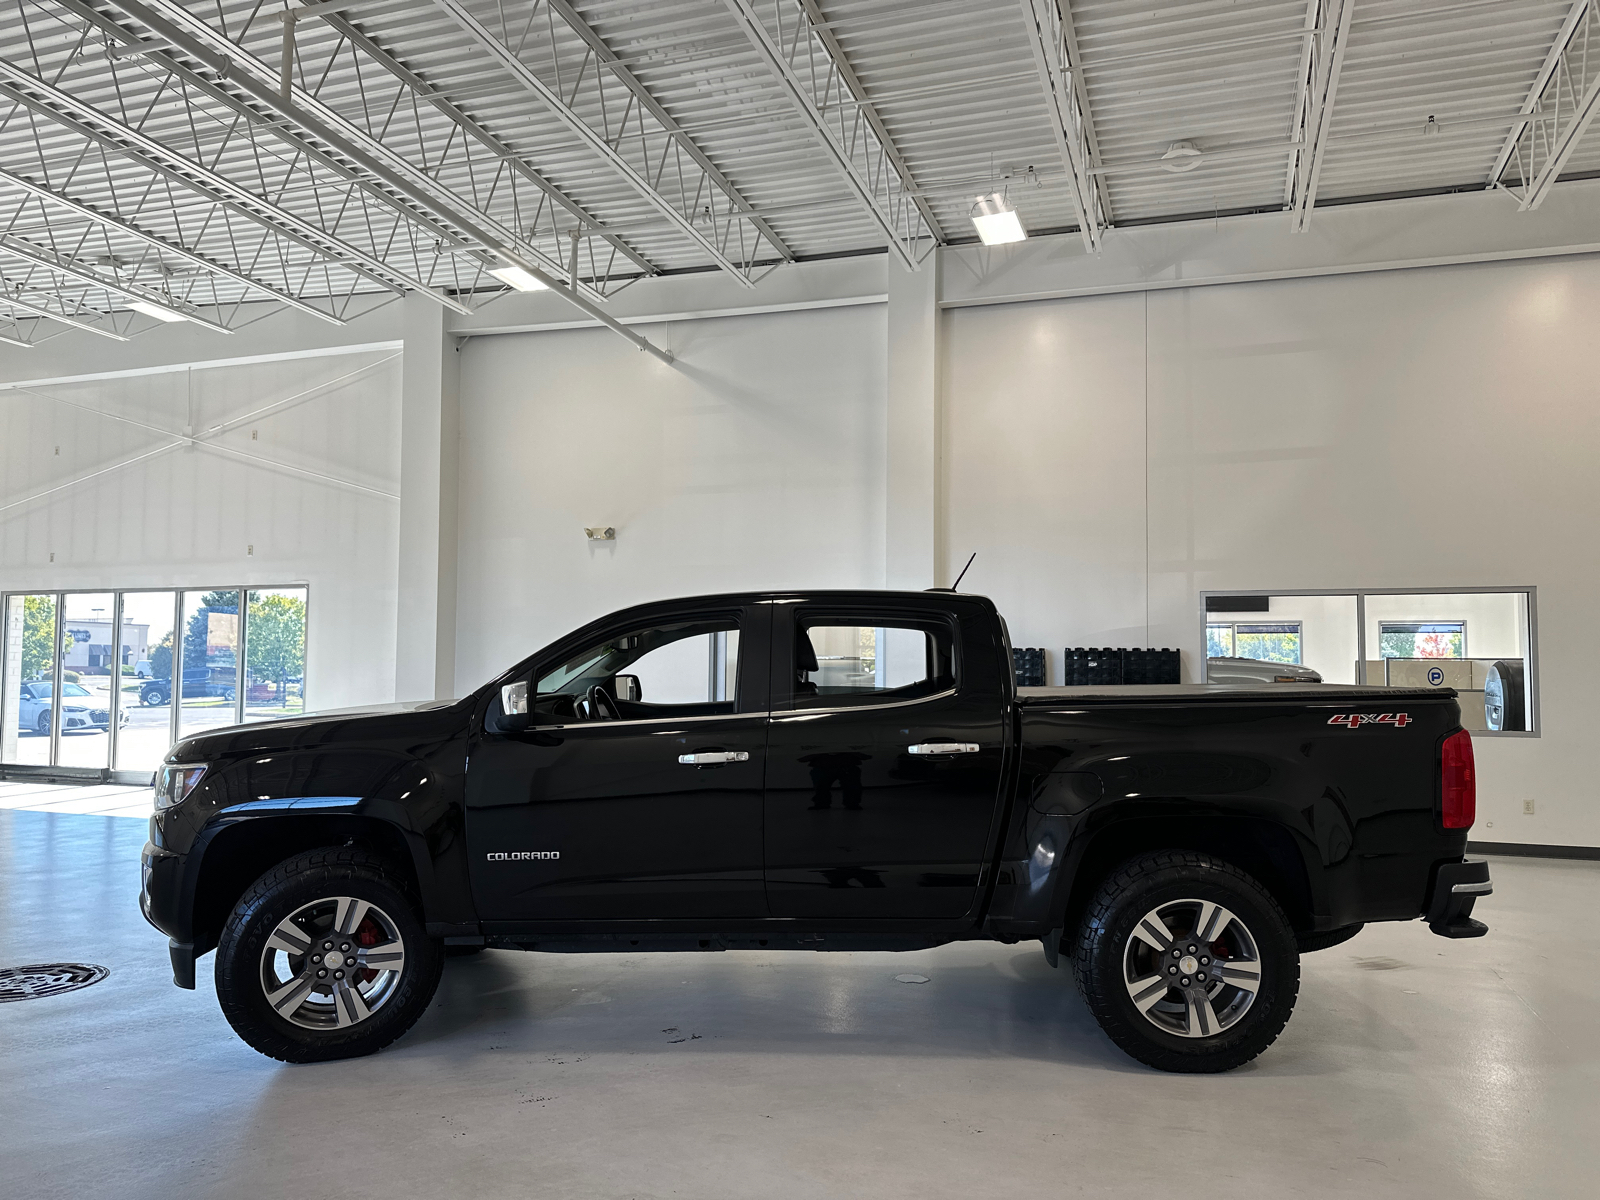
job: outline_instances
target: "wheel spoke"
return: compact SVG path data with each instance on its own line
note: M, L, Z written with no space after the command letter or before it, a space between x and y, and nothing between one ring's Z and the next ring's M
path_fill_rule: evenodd
M338 1027L343 1028L365 1019L372 1014L362 994L347 981L340 981L333 986L333 997Z
M403 968L405 959L404 945L400 940L396 940L379 946L363 948L357 953L358 966L377 970L398 971Z
M315 976L308 972L267 994L267 1001L273 1009L286 1017L293 1013L308 996L315 984Z
M1235 919L1233 914L1225 908L1209 901L1201 901L1201 912L1196 925L1197 937L1201 940L1208 943L1215 941Z
M1152 912L1143 918L1133 932L1133 936L1138 938L1158 951L1165 951L1173 945L1173 935L1158 913Z
M351 897L339 897L336 901L336 910L334 928L338 934L352 935L372 906L367 902Z
M1186 993L1188 1024L1187 1032L1189 1037L1206 1037L1221 1031L1221 1022L1208 997L1198 991L1192 990Z
M287 919L276 927L266 943L268 948L278 949L294 955L303 955L310 949L311 939Z
M1165 996L1169 988L1168 982L1160 975L1152 975L1127 983L1127 989L1135 1005L1141 1013L1147 1013L1150 1008Z
M1218 962L1214 969L1215 976L1224 982L1241 990L1254 994L1258 992L1260 985L1260 971ZM1248 966L1254 967L1255 963Z

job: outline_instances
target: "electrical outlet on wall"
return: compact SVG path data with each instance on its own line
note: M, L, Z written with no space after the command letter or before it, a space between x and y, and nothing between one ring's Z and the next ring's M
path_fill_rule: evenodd
M1535 815L1535 798L1524 798L1522 802L1524 815Z

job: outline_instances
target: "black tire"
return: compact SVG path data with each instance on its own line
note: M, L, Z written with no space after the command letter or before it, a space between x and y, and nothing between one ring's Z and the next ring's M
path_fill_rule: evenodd
M1212 1073L1230 1070L1254 1059L1278 1037L1292 1012L1298 990L1299 964L1295 935L1284 912L1269 892L1244 872L1218 858L1194 852L1171 850L1144 854L1121 865L1100 884L1079 927L1074 952L1074 977L1094 1017L1113 1042L1138 1061L1169 1072ZM1159 973L1165 960L1144 933L1135 934L1149 914L1170 904L1175 919L1183 917L1185 901L1196 901L1196 924L1207 902L1221 906L1235 917L1206 944L1196 932L1167 927L1165 935L1183 934L1167 948L1191 952L1190 936L1201 955L1209 948L1223 970L1246 986L1216 981L1217 967L1210 967L1217 1000L1232 998L1219 1031L1205 1032L1220 1017L1210 1001L1203 1015L1181 998L1204 993L1197 975L1189 988L1145 989L1140 998L1155 995L1148 1018L1133 1000L1127 965L1134 956L1150 955ZM1253 948L1256 991L1246 1000L1250 976L1245 959ZM1184 1024L1195 1036L1169 1031L1172 1024ZM1192 952L1178 960L1190 964Z
M384 1048L408 1031L422 1014L436 991L442 968L441 944L427 935L414 910L404 878L381 857L353 848L322 848L288 859L263 875L240 897L223 930L216 953L215 983L223 1013L239 1036L263 1055L295 1064L363 1056ZM285 1017L268 1002L263 966L268 940L281 923L308 907L333 897L352 897L373 906L392 926L404 952L404 963L384 998L368 1016L341 1027L308 1028Z
M1302 955L1330 948L1345 943L1362 931L1364 925L1359 923L1330 931L1301 933L1297 935L1298 950Z

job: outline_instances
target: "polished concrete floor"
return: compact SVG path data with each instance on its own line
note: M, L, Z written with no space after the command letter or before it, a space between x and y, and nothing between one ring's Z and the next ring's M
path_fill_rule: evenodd
M497 951L449 962L436 1004L404 1040L368 1060L288 1068L245 1048L220 1016L204 959L198 992L171 987L164 941L135 910L143 821L83 813L0 810L0 966L66 960L109 966L110 977L83 992L0 1005L0 1192L13 1197L535 1197L628 1198L1120 1196L1589 1197L1600 1191L1600 1036L1594 968L1600 963L1600 863L1495 859L1496 895L1479 907L1493 932L1479 942L1444 942L1416 923L1370 928L1350 944L1306 958L1299 1008L1282 1039L1257 1062L1224 1077L1170 1077L1133 1064L1102 1037L1066 978L1032 945L965 944L907 955L775 953L570 957Z

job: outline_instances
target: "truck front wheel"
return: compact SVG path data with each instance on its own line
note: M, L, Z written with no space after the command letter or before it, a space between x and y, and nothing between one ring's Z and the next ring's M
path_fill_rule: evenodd
M442 955L439 943L426 935L400 880L382 858L351 848L324 848L286 860L257 880L236 904L217 946L215 981L223 1013L240 1037L259 1052L285 1062L302 1063L360 1056L377 1051L403 1035L421 1015L434 995L441 973Z
M1278 1037L1291 1014L1298 991L1299 963L1294 932L1280 905L1259 883L1229 863L1205 854L1175 850L1150 853L1124 863L1101 883L1079 928L1074 955L1075 979L1097 1021L1117 1046L1146 1065L1172 1072L1211 1073L1229 1070L1255 1058Z

